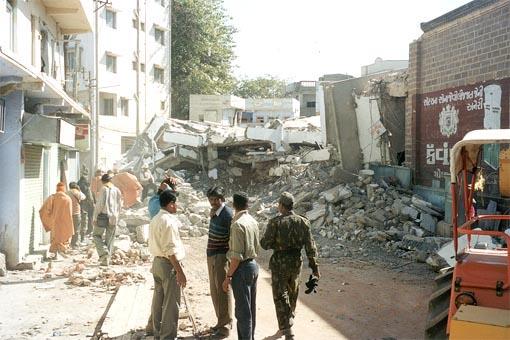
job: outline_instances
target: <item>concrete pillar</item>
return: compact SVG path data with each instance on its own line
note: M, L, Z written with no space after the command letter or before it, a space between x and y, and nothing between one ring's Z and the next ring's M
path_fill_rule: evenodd
M20 190L22 155L21 149L22 143L22 117L24 98L23 92L18 90L11 93L4 97L6 109L5 126L5 132L0 134L0 159L4 160L0 172L0 203L0 245L0 251L6 254L7 266L11 268L20 262L23 252L20 248L20 233L19 229L21 204L20 199Z

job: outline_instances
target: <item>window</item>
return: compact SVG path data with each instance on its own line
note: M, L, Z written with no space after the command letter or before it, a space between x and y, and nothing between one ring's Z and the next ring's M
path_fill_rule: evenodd
M103 115L114 116L114 98L102 98L102 107L101 114Z
M0 98L0 131L1 133L5 132L5 119L6 113L5 104L5 100Z
M121 98L120 105L121 103L121 114L124 116L128 117L129 115L129 100L126 98Z
M133 28L138 29L138 23L137 19L134 19L132 20L133 24ZM145 31L145 26L144 22L141 22L140 25L140 29L141 31Z
M316 106L316 102L314 101L312 102L307 102L307 108L315 108Z
M199 122L204 122L204 114L199 114L198 119Z
M156 66L154 66L154 82L160 83L163 84L164 82L164 69Z
M105 15L106 25L114 29L116 29L116 12L108 9L105 10Z
M156 28L155 27L154 34L156 42L158 42L162 45L165 45L165 32L163 30Z
M483 159L485 163L486 163L494 169L498 169L499 165L499 153L500 149L499 144L487 144L483 146Z
M140 70L141 72L145 72L145 65L144 63L140 63ZM132 62L132 67L135 72L137 69L137 62L135 61Z
M163 111L166 109L166 101L161 101L160 104L160 110Z
M260 116L256 117L256 123L264 123L264 118L263 116Z
M7 17L9 21L9 24L7 32L8 34L8 46L13 52L15 49L15 18L14 7L12 1L8 0L6 3L6 11Z
M106 70L113 73L117 73L117 57L113 55L109 54L106 54Z

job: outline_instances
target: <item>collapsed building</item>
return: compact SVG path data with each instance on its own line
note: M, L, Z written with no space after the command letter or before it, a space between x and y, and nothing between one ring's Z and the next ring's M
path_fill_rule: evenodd
M282 163L294 163L320 161L328 160L331 152L326 148L320 126L320 117L312 117L282 121L278 120L273 121L263 126L227 126L210 122L196 122L155 117L149 124L130 151L126 153L121 165L120 169L130 169L137 172L144 163L149 164L161 175L164 169L175 169L193 167L208 173L209 178L217 179L220 171L225 171L234 176L242 176L244 171L251 173L257 169L273 170L272 175L279 175L278 166Z

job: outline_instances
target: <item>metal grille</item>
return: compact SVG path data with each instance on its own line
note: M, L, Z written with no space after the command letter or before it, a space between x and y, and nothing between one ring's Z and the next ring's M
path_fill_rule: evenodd
M24 174L22 199L23 205L21 221L25 227L21 229L26 231L30 234L22 237L29 237L30 242L28 250L31 252L43 242L43 235L44 231L41 224L38 212L42 205L44 199L43 194L44 189L43 172L43 167L44 163L42 160L42 146L30 145L25 145L24 148L25 161L24 166Z

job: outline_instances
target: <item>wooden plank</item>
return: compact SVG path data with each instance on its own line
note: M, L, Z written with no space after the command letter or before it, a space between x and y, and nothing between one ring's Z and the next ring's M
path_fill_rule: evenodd
M150 312L152 297L151 283L146 283L137 285L121 286L118 291L114 301L104 321L101 332L109 338L117 338L126 336L133 330L145 329Z

